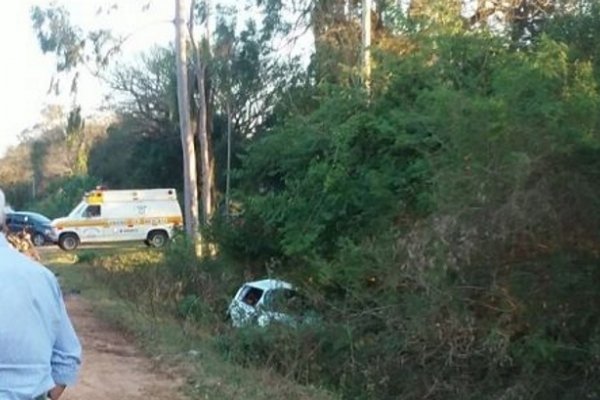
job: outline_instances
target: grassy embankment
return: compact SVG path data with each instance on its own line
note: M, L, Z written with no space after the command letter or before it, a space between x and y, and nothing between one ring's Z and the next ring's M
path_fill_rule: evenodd
M124 298L106 285L94 271L94 267L87 261L115 255L114 247L91 251L82 250L76 254L68 254L58 250L46 249L42 252L44 263L57 273L65 294L78 293L91 304L97 316L113 325L130 336L150 358L154 363L166 363L184 375L187 383L183 389L191 398L201 398L236 399L240 398L261 399L281 398L292 399L330 399L335 397L323 390L300 385L273 372L266 366L243 367L229 362L217 351L214 344L217 339L214 333L203 330L202 326L178 321L153 307L148 307ZM117 250L126 260L128 256L138 258L145 253L148 258L160 257L160 253L155 253L132 248L122 247ZM127 265L119 265L118 268L127 268Z

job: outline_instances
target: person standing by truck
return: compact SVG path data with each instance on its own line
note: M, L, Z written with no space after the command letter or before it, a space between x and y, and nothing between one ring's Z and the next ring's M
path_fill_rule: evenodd
M67 313L58 282L51 271L11 247L3 234L0 234L0 400L35 400L48 398L58 400L67 386L74 385L80 368L81 358L81 346ZM5 212L5 197L0 189L0 223L4 224Z

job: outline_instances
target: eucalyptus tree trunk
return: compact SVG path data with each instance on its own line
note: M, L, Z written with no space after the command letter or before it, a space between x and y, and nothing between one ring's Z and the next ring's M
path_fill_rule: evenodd
M363 0L362 21L362 64L363 78L366 89L370 92L371 70L371 53L370 49L371 45L371 22L372 0Z
M185 226L186 232L190 239L195 243L197 239L198 231L198 202L197 185L196 158L193 133L191 125L190 104L190 99L188 87L187 56L187 28L183 15L189 8L187 0L175 0L176 17L175 17L177 80L178 106L179 114L181 139L184 165L184 206Z
M198 112L196 127L196 132L200 146L200 159L201 181L202 221L203 225L209 224L215 209L213 200L215 187L215 173L214 168L212 144L209 137L209 113L207 101L206 66L207 66L207 60L203 60L202 47L202 42L196 43L194 36L194 22L193 18L196 0L192 0L190 11L190 21L188 27L196 61L194 64L198 90L197 102ZM210 13L211 5L209 0L204 0L204 7L206 14L204 40L206 53L204 55L205 59L210 58Z
M206 85L205 81L206 75L206 69L200 59L200 54L198 54L198 64L196 68L196 72L199 92L198 97L198 109L197 132L200 144L200 163L202 174L202 180L201 193L203 210L202 221L204 225L209 223L213 213L214 209L213 201L214 179L213 163L211 162L212 154L208 133L208 111L206 95Z

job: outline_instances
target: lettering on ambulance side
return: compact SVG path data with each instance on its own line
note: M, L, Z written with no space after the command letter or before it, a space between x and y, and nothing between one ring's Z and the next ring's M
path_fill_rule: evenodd
M149 225L172 224L177 224L182 222L182 218L174 216L175 217L155 217L124 219L115 219L108 221L108 224L112 226L120 226L143 225Z
M119 233L123 234L128 233L135 233L139 231L138 229L132 228L127 228L123 229L115 229L115 233Z
M108 226L109 222L107 220L101 219L100 220L96 220L90 221L86 220L76 221L78 220L72 221L65 221L60 224L63 227L81 228L90 227L104 227Z
M76 231L81 231L82 229L89 228L97 229L112 226L145 225L146 224L150 225L171 224L181 224L184 220L178 216L172 216L170 217L152 217L128 219L113 219L109 220L103 219L91 221L65 221L60 224L60 228L72 228Z

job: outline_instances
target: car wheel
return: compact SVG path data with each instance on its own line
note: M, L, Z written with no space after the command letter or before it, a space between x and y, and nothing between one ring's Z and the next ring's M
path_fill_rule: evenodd
M79 243L79 238L74 234L68 233L62 235L59 240L59 247L64 250L67 251L72 251L76 249L78 247Z
M149 234L148 239L149 244L150 242L150 246L156 248L160 248L165 246L168 240L168 235L163 231L154 231Z
M35 246L39 247L44 245L45 243L45 236L39 233L35 233L33 236L32 241Z

